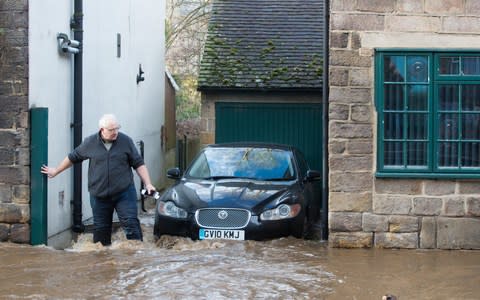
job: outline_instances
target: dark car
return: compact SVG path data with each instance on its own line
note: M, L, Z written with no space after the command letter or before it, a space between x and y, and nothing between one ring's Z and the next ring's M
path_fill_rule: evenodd
M164 192L157 201L155 215L154 234L157 239L163 235L175 235L189 237L193 239L208 239L261 240L287 236L291 235L298 238L305 237L311 224L319 214L320 194L314 187L320 176L319 171L310 170L301 152L292 146L269 144L236 143L211 145L204 148L192 162L184 174L177 168L167 170L167 177L175 179L175 184Z

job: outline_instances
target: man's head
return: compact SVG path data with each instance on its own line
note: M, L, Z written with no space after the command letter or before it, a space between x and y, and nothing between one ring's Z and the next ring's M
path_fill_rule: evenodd
M115 140L118 136L119 128L120 130L120 125L117 120L114 114L105 114L100 118L99 123L100 133L102 138L107 142L111 142Z

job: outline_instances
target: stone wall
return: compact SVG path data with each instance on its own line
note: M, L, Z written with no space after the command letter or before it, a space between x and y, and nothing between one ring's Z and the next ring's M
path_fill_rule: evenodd
M1 108L0 117L0 241L8 241L27 244L30 240L30 198L29 175L30 167L29 141L28 88L28 0L1 0L0 5L0 104Z
M480 180L441 180L387 179L375 178L376 142L376 114L374 104L374 48L381 48L470 48L480 49L480 0L330 0L330 62L329 78L330 82L329 115L329 244L334 247L430 248L453 249L480 249Z

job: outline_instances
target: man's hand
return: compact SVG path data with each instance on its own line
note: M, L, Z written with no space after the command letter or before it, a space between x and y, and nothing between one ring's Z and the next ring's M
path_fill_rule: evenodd
M153 195L156 191L155 187L151 184L147 184L145 187L145 188L147 191L148 195Z
M56 176L58 173L56 168L49 167L45 165L44 164L41 168L41 173L45 174L49 177L47 178L52 178Z

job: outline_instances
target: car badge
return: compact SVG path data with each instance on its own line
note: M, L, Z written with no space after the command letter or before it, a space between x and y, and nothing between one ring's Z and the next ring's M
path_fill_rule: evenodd
M228 216L228 212L224 210L222 210L218 212L218 218L222 220L225 220Z

